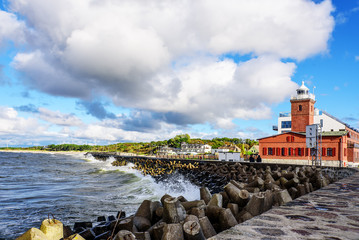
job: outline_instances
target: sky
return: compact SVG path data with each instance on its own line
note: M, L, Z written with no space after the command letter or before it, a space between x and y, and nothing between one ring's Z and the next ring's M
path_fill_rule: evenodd
M290 111L290 99L302 82L316 95L316 107L327 112L355 128L359 127L359 0L196 0L61 0L0 0L0 146L26 146L68 143L81 144L110 144L120 142L146 142L170 139L179 134L188 133L193 138L211 139L217 137L246 138L255 139L275 134L271 127L277 124L278 113Z

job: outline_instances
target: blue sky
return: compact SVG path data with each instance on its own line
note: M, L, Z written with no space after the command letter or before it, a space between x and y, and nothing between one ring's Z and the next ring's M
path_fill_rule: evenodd
M164 140L182 133L188 133L194 138L234 137L255 139L273 134L272 125L276 125L278 113L290 111L290 96L295 94L295 90L303 81L316 96L316 107L326 111L354 127L359 128L359 0L312 1L308 0L275 0L229 1L207 0L192 1L182 0L175 1L155 0L146 2L134 0L112 1L66 0L62 1L42 0L0 1L0 146L46 145L50 143L107 144L118 142Z

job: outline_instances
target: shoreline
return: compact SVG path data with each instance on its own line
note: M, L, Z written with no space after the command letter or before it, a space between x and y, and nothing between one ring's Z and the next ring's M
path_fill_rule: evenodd
M1 148L0 153L3 152L21 153L34 153L39 154L37 153L50 154L62 154L66 155L75 154L82 154L84 155L88 152L86 151L52 151L34 150L6 150L2 149Z

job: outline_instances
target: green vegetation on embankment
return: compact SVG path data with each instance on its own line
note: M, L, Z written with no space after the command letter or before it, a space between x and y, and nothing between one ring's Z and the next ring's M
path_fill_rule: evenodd
M131 143L119 143L108 145L101 146L99 145L87 145L65 144L61 144L57 145L53 144L46 146L38 146L22 148L10 147L7 148L5 147L0 148L0 150L9 150L32 151L87 151L85 152L94 151L119 152L135 153L137 154L146 155L155 154L160 147L167 145L174 148L180 148L181 143L184 142L191 144L206 144L210 145L214 149L227 145L235 145L241 148L242 152L246 152L254 145L258 144L258 142L250 139L230 138L225 137L221 138L213 138L212 140L196 138L192 139L190 137L188 134L182 134L168 140L158 141L145 142Z

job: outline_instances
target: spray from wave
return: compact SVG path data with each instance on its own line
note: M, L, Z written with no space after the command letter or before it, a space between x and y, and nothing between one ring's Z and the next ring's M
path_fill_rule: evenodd
M170 175L166 178L159 181L148 175L144 176L141 171L134 169L135 165L132 163L128 163L124 166L112 166L112 162L116 161L115 157L110 157L103 161L96 160L95 158L90 155L86 155L87 162L97 169L99 174L112 174L116 172L118 179L118 184L122 186L117 190L121 190L115 194L117 195L119 201L123 203L128 202L140 204L144 200L158 201L165 193L175 197L181 196L185 197L188 201L199 199L200 196L199 187L193 184L182 175L176 172ZM133 208L129 211L134 213L137 208Z

